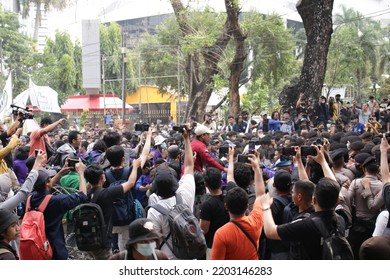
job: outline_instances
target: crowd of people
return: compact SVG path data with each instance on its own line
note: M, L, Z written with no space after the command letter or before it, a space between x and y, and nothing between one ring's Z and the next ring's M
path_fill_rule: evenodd
M106 121L106 128L92 127L88 122L81 130L75 123L66 127L66 119L41 118L39 129L22 136L23 114L15 115L13 124L0 127L2 147L0 153L0 260L17 259L23 254L18 245L20 226L28 197L30 209L36 209L48 195L52 195L44 212L45 231L53 251L52 258L63 260L76 258L68 250L65 238L74 232L72 209L92 200L102 208L107 233L102 248L86 252L91 259L162 259L179 259L172 250L172 239L168 219L152 205L159 205L169 210L176 205L178 194L196 217L206 241L207 251L200 259L222 260L227 259L247 260L266 259L323 259L323 233L317 226L318 220L328 232L338 231L347 239L354 259L390 259L390 175L388 163L390 159L390 102L386 99L376 102L372 95L367 103L345 102L337 95L333 98L320 97L318 102L311 102L301 94L293 112L286 107L271 113L263 112L258 120L245 111L220 121L216 114L206 114L200 121L191 116L185 124L177 126L171 116L167 124L141 126L141 131L124 127L120 129L112 127L112 118ZM112 224L113 204L128 193L142 206L143 217L136 217L130 224L121 225ZM125 173L127 177L114 187L111 181L120 181Z

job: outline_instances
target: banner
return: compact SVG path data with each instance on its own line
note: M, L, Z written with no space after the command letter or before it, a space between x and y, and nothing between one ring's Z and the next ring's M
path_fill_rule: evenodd
M11 109L10 105L12 104L12 73L10 73L8 77L4 88L0 96L0 120L3 121L5 120L3 119L11 114Z
M36 107L42 111L45 112L61 113L60 106L59 108L58 101L58 93L54 90L51 88L47 86L38 86L34 84L30 77L30 85L29 90L28 88L31 104L35 107Z
M13 103L13 104L23 108L26 108L28 99L29 97L29 90L25 90L14 98Z

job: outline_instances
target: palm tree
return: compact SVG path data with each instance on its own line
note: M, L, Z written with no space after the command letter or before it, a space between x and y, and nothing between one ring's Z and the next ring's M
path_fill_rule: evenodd
M378 72L379 50L379 46L382 45L383 38L381 35L381 30L380 23L371 19L366 17L353 9L342 6L342 14L336 14L334 22L335 26L335 34L343 28L348 27L353 37L351 41L354 46L352 54L345 53L344 57L348 58L350 61L353 55L353 68L354 73L352 75L356 77L356 98L359 102L361 98L361 93L362 81L364 78L371 77L371 79L376 80L378 76ZM347 52L346 48L342 49L342 52Z
M23 0L25 1L18 0L19 10L23 18L27 18L29 16L30 12L30 4L34 4L36 8L35 20L34 27L34 34L33 38L36 40L38 39L38 35L39 27L41 26L42 10L42 4L46 12L53 8L57 10L62 10L67 7L69 3L72 0Z

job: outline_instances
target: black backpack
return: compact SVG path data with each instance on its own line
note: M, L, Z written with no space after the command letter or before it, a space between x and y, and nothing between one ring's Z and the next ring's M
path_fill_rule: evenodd
M63 155L64 154L57 151L54 151L52 155L48 158L47 162L47 166L50 166L57 167L61 166L61 159Z
M113 226L123 226L128 225L135 220L136 216L135 210L134 199L131 190L130 190L124 194L122 198L116 200L113 204L113 209L112 218ZM121 178L117 181L114 176L111 169L107 169L105 172L105 175L110 185L108 186L111 187L121 185L122 183L127 182L130 174L130 168L126 166L123 170Z
M107 230L104 219L103 213L100 206L95 203L101 191L100 187L99 189L96 189L95 194L92 196L91 203L86 203L78 205L73 211L73 218L75 230L75 234L76 242L78 249L82 251L91 251L103 248L106 240L107 234Z
M322 254L322 259L327 260L353 260L354 258L352 250L350 245L343 233L342 226L343 218L337 214L337 221L330 232L320 217L313 217L312 219L315 225L321 234Z
M150 206L168 218L170 232L164 241L176 257L183 259L197 259L203 257L206 253L207 247L204 235L200 227L198 219L194 215L192 211L182 200L181 196L176 193L175 195L177 204L170 209L165 208L158 203ZM172 239L172 247L167 241L171 235Z

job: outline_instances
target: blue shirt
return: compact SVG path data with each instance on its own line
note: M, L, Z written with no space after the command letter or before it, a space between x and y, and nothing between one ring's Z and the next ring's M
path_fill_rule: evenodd
M276 131L280 130L281 125L281 121L279 120L269 119L268 122L268 130L272 132L273 134Z
M361 134L364 132L364 125L361 123L357 123L356 125L352 127L352 131Z

